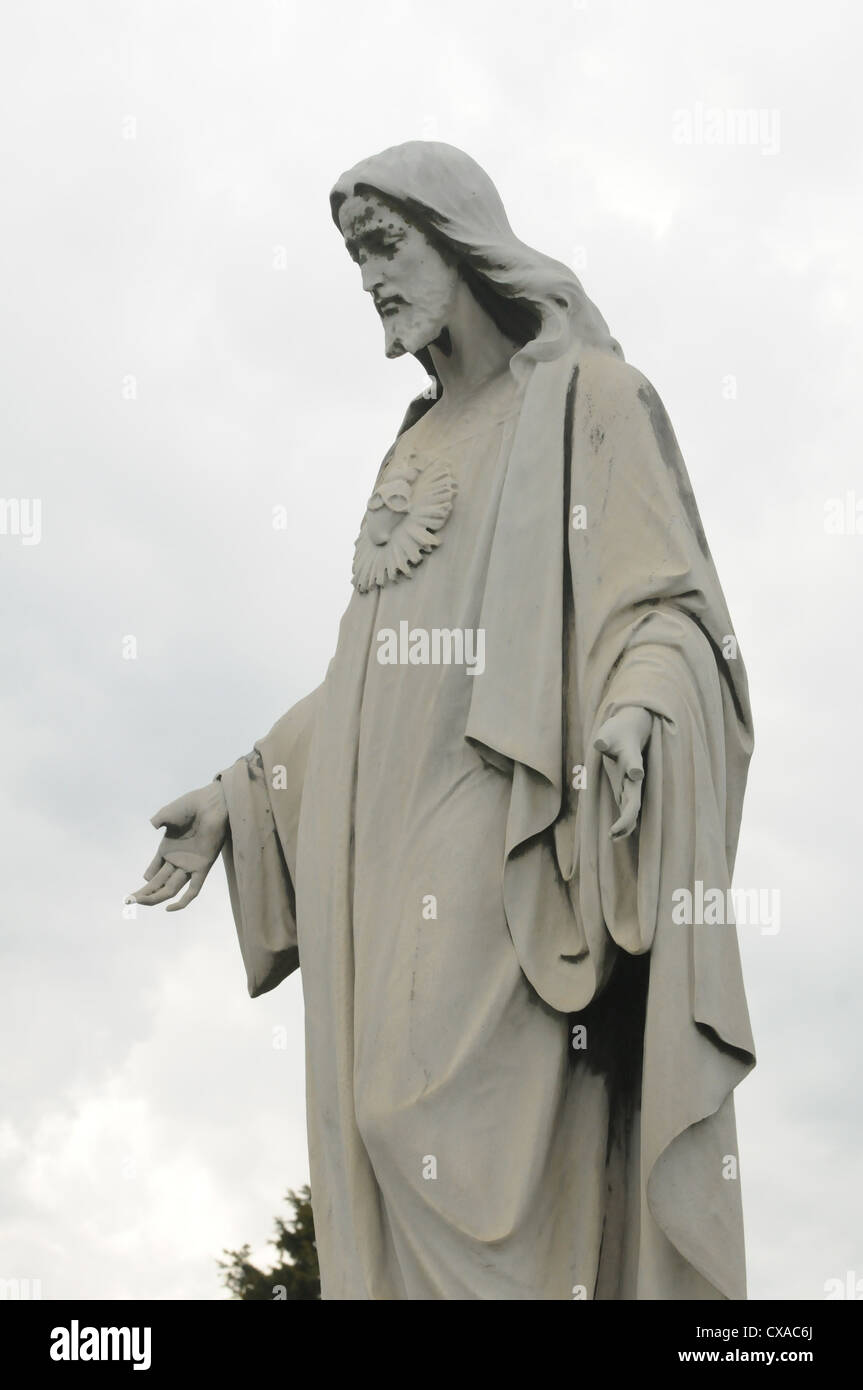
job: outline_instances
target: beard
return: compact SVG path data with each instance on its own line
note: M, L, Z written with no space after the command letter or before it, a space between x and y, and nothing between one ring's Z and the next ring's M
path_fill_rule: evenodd
M445 327L452 295L438 292L398 305L394 311L382 316L385 338L385 355L389 358L396 358L407 353L416 353L438 338Z

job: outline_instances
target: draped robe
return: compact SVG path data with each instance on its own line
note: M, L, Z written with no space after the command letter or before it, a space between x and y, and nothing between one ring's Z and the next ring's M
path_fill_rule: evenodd
M644 376L609 352L575 345L549 362L515 354L506 380L477 402L472 424L442 444L409 417L384 466L422 449L450 465L459 490L437 547L409 575L352 596L325 681L222 777L231 825L223 857L251 996L270 990L301 963L304 990L310 1168L323 1298L745 1298L745 1268L732 1091L755 1061L734 927L676 923L673 894L681 889L730 887L752 736L745 674L680 452L661 402ZM604 719L627 704L651 711L639 827L625 842L608 836L618 812L594 739ZM400 623L484 630L485 669L379 664L376 634Z

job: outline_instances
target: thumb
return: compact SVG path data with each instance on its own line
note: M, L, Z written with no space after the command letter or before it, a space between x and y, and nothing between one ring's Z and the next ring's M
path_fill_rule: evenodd
M185 805L185 797L167 804L155 813L149 820L154 829L163 828L174 830L180 830L189 823L191 817L188 809Z

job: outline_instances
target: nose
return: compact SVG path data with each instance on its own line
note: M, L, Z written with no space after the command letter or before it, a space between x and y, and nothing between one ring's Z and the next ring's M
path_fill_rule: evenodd
M383 266L381 260L375 257L368 257L361 266L362 285L364 290L374 295L382 286L384 282Z

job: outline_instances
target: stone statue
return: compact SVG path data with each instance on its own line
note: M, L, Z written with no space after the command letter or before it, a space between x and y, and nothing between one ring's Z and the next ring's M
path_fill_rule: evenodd
M661 400L624 356L572 271L516 239L492 181L470 157L447 144L410 141L357 164L331 190L332 214L382 321L387 356L413 353L431 376L382 461L356 542L351 599L325 680L229 769L152 817L166 832L136 902L186 907L222 853L251 996L270 990L301 964L305 998L310 1171L324 1299L743 1299L746 1281L732 1091L755 1062L734 926L682 921L674 906L695 883L729 889L752 739L746 678L684 464Z

